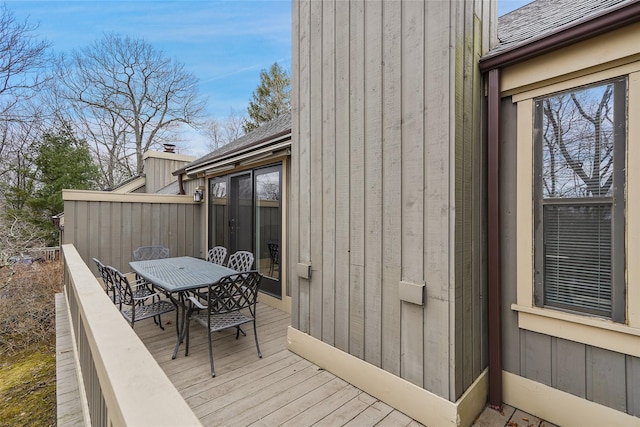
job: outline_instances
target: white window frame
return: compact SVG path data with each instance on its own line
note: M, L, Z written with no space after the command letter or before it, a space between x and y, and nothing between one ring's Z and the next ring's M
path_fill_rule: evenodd
M513 95L512 100L517 106L517 211L516 215L517 253L516 260L517 302L511 306L518 314L518 324L520 328L640 357L640 168L636 166L640 155L640 62L633 62L621 66L558 82ZM534 303L534 210L536 206L534 196L534 151L536 147L533 134L535 108L534 99L540 97L606 80L626 76L628 80L626 171L625 247L626 323L619 323L599 317L567 312L551 308L536 307Z

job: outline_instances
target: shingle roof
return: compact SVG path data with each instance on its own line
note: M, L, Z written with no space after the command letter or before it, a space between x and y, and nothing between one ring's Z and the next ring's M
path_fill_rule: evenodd
M544 37L563 28L582 21L586 21L621 3L630 3L634 0L536 0L499 18L498 23L498 44L488 55L501 52L532 40Z
M219 158L237 151L240 151L260 142L287 131L291 131L291 113L286 113L266 123L249 133L244 135L236 140L186 165L182 170L186 170L199 165L211 162Z

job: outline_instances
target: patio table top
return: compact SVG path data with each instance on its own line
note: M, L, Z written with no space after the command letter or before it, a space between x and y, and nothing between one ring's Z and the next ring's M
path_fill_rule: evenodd
M205 287L209 284L218 282L221 278L230 274L237 273L235 270L197 258L189 257L174 257L161 259L138 261L133 261L129 263L132 270L148 281L168 292L180 292Z

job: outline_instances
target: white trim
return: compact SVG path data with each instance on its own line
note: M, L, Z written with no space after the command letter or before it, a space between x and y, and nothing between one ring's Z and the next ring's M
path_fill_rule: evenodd
M516 230L518 243L516 257L517 297L512 309L518 312L518 324L520 328L570 340L631 355L640 356L640 264L634 261L640 254L640 223L637 219L640 208L640 169L628 166L640 156L640 148L634 142L640 134L640 123L632 118L640 116L640 62L635 62L577 78L523 92L512 98L517 101L517 163ZM540 96L612 78L628 76L628 128L626 150L626 209L625 213L626 253L626 325L583 315L569 313L559 310L535 307L533 302L534 266L533 179L534 175L533 152L535 145L533 139L533 116L534 112L533 97Z
M488 388L487 370L486 369L456 402L451 402L418 386L338 349L290 326L288 332L288 349L348 382L369 394L425 425L442 426L469 426L485 407Z
M572 79L578 76L592 73L607 68L611 68L627 62L637 61L640 53L640 45L638 41L638 31L640 31L640 23L635 23L603 35L580 42L564 48L505 68L502 73L501 82L501 89L504 94L511 94L559 81Z
M502 372L503 385L503 398L504 402L521 410L527 412L552 423L564 426L606 426L610 427L619 426L640 426L640 418L635 417L574 395L505 371Z
M640 252L640 167L635 163L640 157L640 147L638 143L638 137L640 133L640 72L630 73L628 80L628 117L627 124L628 128L626 166L626 214L626 251L627 313L627 318L630 325L640 328L640 263L638 259ZM629 305L629 301L637 302Z
M589 345L633 356L640 357L640 329L634 328L605 319L563 312L558 310L535 307L528 307L512 304L511 309L518 312L518 327L524 329Z
M640 70L640 62L634 62L617 67L611 68L594 73L579 77L573 79L552 84L539 88L512 95L513 102L518 102L527 99L534 98L583 86L610 79L627 75Z
M146 176L141 176L127 183L117 187L110 192L115 193L122 194L126 193L130 193L143 187L146 185Z
M153 158L169 160L178 161L191 162L197 159L196 157L184 155L174 153L151 151L146 151L143 155L143 160L146 160L148 158Z
M517 282L517 301L520 306L533 306L533 262L534 256L533 223L533 149L534 145L533 138L533 102L530 98L517 104L518 123L517 134L518 147L517 152L517 188L516 229L518 243L516 252Z
M63 192L63 201L104 201L130 203L134 202L143 203L160 203L183 204L200 204L193 201L193 195L165 195L149 193L117 193L101 191L75 190L69 190L65 189Z

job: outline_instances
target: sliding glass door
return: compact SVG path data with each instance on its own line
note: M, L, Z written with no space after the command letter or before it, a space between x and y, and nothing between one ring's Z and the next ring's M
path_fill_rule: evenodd
M264 277L261 288L264 292L281 298L280 273L281 206L281 165L270 167L254 171L255 205L255 232L256 264L257 268Z
M264 276L260 291L278 298L282 298L280 257L282 226L281 196L282 192L281 184L282 166L280 164L209 179L209 240L208 247L223 246L227 248L229 254L239 250L248 250L255 254L254 267Z

